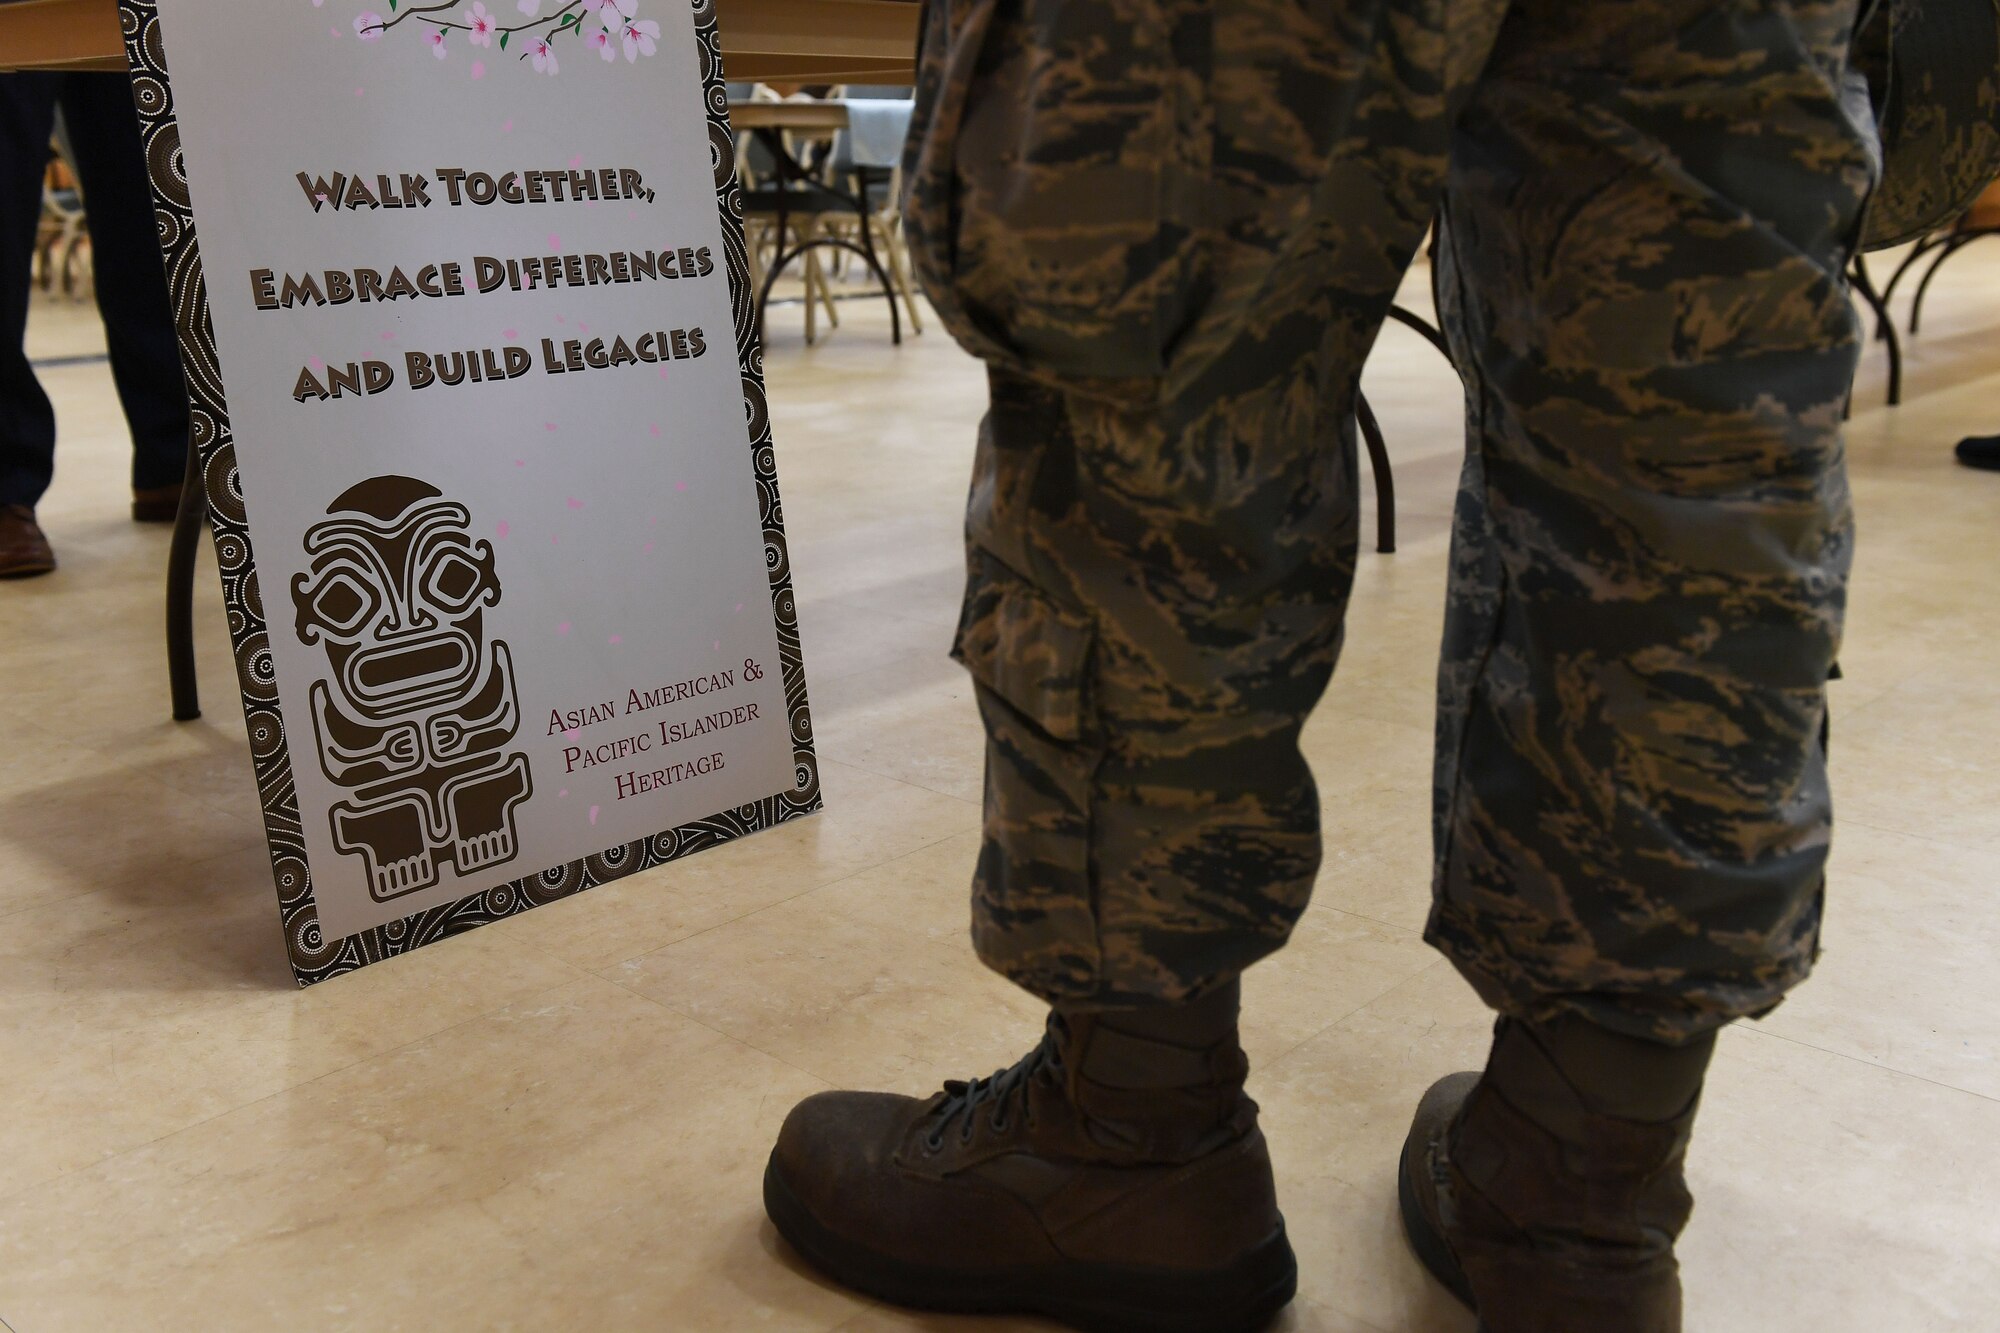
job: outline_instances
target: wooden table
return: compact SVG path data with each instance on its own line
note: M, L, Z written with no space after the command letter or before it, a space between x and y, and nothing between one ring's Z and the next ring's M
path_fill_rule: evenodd
M727 75L733 80L814 83L906 84L912 82L919 6L914 0L716 0ZM125 70L116 0L14 0L0 4L0 69L41 68Z

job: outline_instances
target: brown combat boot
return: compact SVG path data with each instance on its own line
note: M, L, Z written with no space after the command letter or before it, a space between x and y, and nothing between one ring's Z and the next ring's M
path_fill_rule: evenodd
M0 579L24 578L49 573L56 567L55 557L43 532L37 524L33 508L25 505L0 505Z
M1673 1245L1692 1208L1682 1169L1713 1034L1677 1049L1624 1037L1573 1018L1536 1026L1502 1018L1484 1074L1454 1074L1433 1086L1421 1102L1402 1157L1400 1200L1406 1235L1425 1267L1480 1316L1480 1333L1681 1333L1681 1290Z
M790 1113L764 1178L766 1211L787 1241L814 1265L849 1287L900 1305L936 1310L1043 1315L1085 1329L1164 1333L1247 1333L1267 1323L1294 1295L1297 1269L1276 1204L1270 1159L1243 1086L1247 1064L1236 1038L1235 983L1193 1004L1106 1013L1056 1008L1040 1045L1016 1065L987 1079L951 1083L927 1100L884 1094L833 1092L810 1097Z

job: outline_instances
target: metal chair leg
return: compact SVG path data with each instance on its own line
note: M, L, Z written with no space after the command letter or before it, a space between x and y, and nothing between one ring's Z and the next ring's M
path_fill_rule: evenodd
M2000 234L2000 228L1986 228L1954 233L1928 268L1914 293L1909 328L1911 335L1919 332L1921 311L1927 292L1938 271L1947 260L1970 243L1987 235Z
M1902 389L1902 354L1899 337L1882 296L1876 292L1862 256L1856 254L1850 274L1851 286L1876 315L1878 333L1886 340L1889 365L1887 404L1893 407L1900 404Z
M1902 259L1892 273L1889 280L1879 291L1885 305L1890 303L1898 286L1906 274L1912 270L1918 260L1945 243L1948 238L1946 234L1934 232L1920 239Z
M1396 549L1396 518L1393 476L1379 424L1364 395L1357 390L1355 414L1368 454L1376 490L1378 541L1376 550L1380 553L1393 553Z
M171 541L167 570L166 631L173 720L180 722L196 720L200 715L192 620L193 581L200 534L208 510L200 460L191 441L188 461Z

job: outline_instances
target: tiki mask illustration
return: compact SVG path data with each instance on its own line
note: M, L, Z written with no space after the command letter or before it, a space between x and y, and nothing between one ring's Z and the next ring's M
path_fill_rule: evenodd
M364 858L373 898L384 901L432 886L446 862L460 877L506 862L517 854L513 810L533 790L526 756L506 751L520 724L509 646L483 633L483 613L502 596L490 544L471 537L469 510L422 481L400 476L376 476L347 489L304 536L311 571L294 577L291 589L300 641L323 646L332 677L310 689L315 738L322 772L349 795L330 812L335 847Z

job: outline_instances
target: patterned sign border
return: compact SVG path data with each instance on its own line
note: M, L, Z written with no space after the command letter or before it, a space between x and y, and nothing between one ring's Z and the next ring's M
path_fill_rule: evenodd
M693 0L696 37L743 389L749 452L759 493L769 584L794 753L794 786L788 791L548 869L354 935L327 940L320 931L262 604L209 312L155 0L119 0L119 9L191 402L193 462L203 479L289 959L302 987L820 809L821 798L755 316L714 0Z

